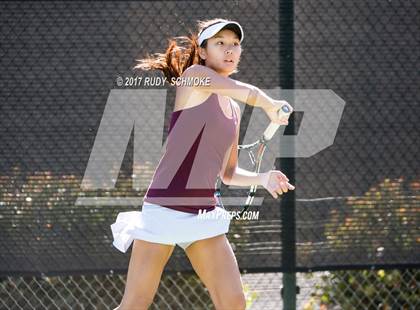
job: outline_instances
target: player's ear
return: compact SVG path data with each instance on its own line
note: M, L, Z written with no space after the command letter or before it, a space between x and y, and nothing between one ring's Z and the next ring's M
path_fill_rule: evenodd
M199 55L201 58L201 59L205 60L207 56L207 54L205 48L199 47L198 47L198 51Z

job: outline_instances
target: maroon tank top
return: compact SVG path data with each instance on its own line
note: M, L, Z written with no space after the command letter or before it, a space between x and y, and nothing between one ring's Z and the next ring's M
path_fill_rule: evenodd
M217 94L212 93L204 102L196 106L172 112L165 154L161 157L143 201L180 211L198 214L200 209L208 211L214 210L217 203L215 195L217 177L222 167L224 156L236 137L237 116L231 100L228 101L232 111L232 118L227 117L220 106Z

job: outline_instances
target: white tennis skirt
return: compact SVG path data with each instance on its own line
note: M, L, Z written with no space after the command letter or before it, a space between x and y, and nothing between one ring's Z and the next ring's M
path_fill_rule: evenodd
M209 238L228 232L231 219L228 212L222 207L218 206L213 210L200 215L196 214L178 211L147 202L143 202L142 211L130 211L118 213L116 221L111 226L113 237L113 245L122 252L126 252L135 238L151 242L172 245L178 245L185 250L189 245L198 240Z

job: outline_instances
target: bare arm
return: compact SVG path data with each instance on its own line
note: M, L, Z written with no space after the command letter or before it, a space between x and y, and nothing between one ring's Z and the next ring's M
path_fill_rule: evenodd
M284 192L288 192L288 190L293 190L296 188L288 182L290 180L280 170L273 170L263 173L255 173L238 167L238 149L239 137L240 121L237 123L236 134L234 141L225 154L220 174L223 183L227 185L243 186L244 187L255 185L263 186L275 199ZM241 112L239 106L235 103L235 110L239 116Z
M264 178L266 177L266 173L257 173L246 170L241 168L237 166L233 175L228 185L242 186L245 187L253 185L262 185L264 182Z
M182 77L196 77L200 78L209 77L209 85L194 85L193 87L201 91L215 93L233 98L252 106L260 107L264 109L272 108L274 106L273 99L267 95L261 90L253 85L241 82L221 75L209 67L197 64L194 64L186 69L182 75Z
M223 183L227 185L246 186L257 185L261 185L263 181L264 174L251 172L238 167L238 149L239 137L240 121L240 117L238 117L238 123L236 129L236 136L234 141L227 151L224 157L222 168L220 175ZM240 116L241 112L239 107L235 104L236 115Z

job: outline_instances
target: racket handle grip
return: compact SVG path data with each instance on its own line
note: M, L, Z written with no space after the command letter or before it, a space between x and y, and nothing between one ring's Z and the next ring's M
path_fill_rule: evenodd
M273 122L271 122L269 126L266 129L264 133L264 140L266 141L271 140L271 139L280 126L280 125Z
M271 122L264 132L264 140L268 141L269 140L271 139L280 126L281 125L273 122ZM289 114L290 114L290 110L288 106L287 105L283 105L277 112L279 117L280 118Z

